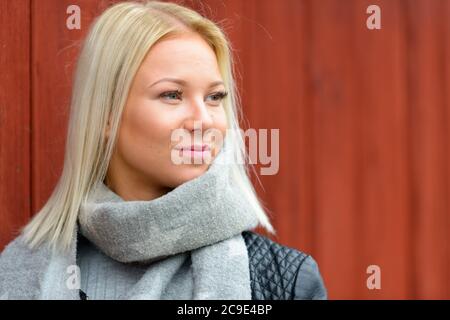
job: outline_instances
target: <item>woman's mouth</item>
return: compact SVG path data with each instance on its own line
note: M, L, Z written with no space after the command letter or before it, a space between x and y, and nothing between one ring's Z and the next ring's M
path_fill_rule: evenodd
M179 156L182 157L187 157L190 159L198 159L203 160L208 157L209 157L211 153L211 149L209 145L205 144L193 144L195 145L183 146L176 146L175 149L180 151L179 152Z

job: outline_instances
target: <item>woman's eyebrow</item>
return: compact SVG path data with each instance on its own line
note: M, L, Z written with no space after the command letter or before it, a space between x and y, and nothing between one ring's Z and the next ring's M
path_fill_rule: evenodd
M175 78L163 78L159 80L150 85L149 88L161 82L167 81L170 82L174 82L184 86L187 85L187 81L181 79ZM209 87L213 87L219 85L224 85L223 81L215 81L211 83L210 83Z

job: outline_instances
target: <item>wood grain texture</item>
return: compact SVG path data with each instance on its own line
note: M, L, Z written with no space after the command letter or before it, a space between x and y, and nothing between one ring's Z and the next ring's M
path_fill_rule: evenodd
M0 249L16 235L21 227L28 221L30 214L30 159L30 137L31 133L30 122L30 10L30 4L28 0L19 0L15 1L0 1L0 64L1 68L0 77Z

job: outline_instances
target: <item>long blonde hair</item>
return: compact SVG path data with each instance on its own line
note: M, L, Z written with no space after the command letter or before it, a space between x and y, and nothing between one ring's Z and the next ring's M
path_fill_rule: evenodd
M44 242L48 243L55 249L67 250L71 246L80 206L85 202L90 191L98 182L104 180L115 143L122 113L133 78L147 53L156 42L166 36L175 34L185 28L201 35L214 50L229 97L223 101L227 116L228 126L233 132L239 132L239 99L234 78L233 63L230 44L220 27L195 11L177 4L154 1L146 2L125 2L114 5L106 10L95 20L84 42L77 64L74 81L63 170L52 194L44 206L23 229L24 236L30 247L35 247ZM254 209L261 226L271 233L275 232L263 207L257 196L249 178L249 168L248 161L239 161L232 167L236 184L247 197ZM238 159L247 159L245 147L242 134L234 135L232 147ZM105 139L104 132L109 118L111 122L110 139Z

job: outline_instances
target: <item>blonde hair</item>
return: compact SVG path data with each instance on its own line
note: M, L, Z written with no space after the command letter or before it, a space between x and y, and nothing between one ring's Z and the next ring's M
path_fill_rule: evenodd
M25 238L30 247L35 247L42 243L46 242L56 249L66 250L71 246L80 206L85 202L90 191L98 182L104 180L115 143L122 113L133 78L147 53L156 42L165 37L187 30L200 34L214 50L222 77L229 95L224 101L229 129L235 132L239 131L239 99L236 88L230 44L220 27L195 11L177 4L154 1L145 2L124 2L112 6L105 11L95 20L83 45L77 64L72 95L63 170L52 194L44 206L22 230ZM237 185L245 195L254 209L260 223L269 233L276 234L250 181L248 161L237 161L232 170ZM238 159L247 159L242 134L236 134L233 139L232 147ZM110 139L105 139L105 130L109 118L111 122Z

